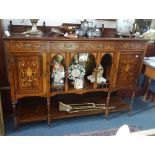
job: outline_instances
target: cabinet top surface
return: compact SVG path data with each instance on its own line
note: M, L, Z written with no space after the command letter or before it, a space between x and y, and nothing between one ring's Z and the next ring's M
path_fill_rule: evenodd
M125 37L125 38L111 37L107 38L103 37L89 38L85 37L77 38L70 38L55 36L52 37L48 36L31 35L23 35L19 34L21 35L17 34L19 35L15 34L17 35L13 35L9 37L3 37L4 40L27 40L42 41L139 41L144 42L148 41L142 38L135 38Z

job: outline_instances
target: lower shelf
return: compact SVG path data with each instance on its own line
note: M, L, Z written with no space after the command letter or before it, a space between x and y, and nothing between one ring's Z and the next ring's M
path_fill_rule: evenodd
M45 103L43 104L38 104L30 105L32 104L27 105L27 104L22 105L22 104L18 106L17 117L18 123L25 123L29 122L38 121L47 120L47 104ZM58 100L54 102L51 102L51 120L62 118L73 117L80 116L97 114L101 113L105 114L105 110L104 109L90 110L68 113L70 112L65 112L59 111L59 102ZM115 107L111 109L109 109L109 113L114 112L126 110L129 111L130 109L130 105L126 103L118 96L112 96L110 100L109 107ZM106 104L106 98L103 99L103 96L99 97L93 98L88 97L83 99L79 98L80 99L76 99L76 102L74 100L74 103L87 103L93 102L96 104ZM69 104L73 104L73 99L72 101L71 99L69 100L61 100L65 102L63 103Z
M78 116L89 115L101 113L105 113L105 110L104 109L90 110L75 112L65 112L59 111L58 104L57 102L56 106L51 107L51 119L55 119L71 117ZM120 111L127 110L129 111L130 109L130 105L124 102L119 96L114 96L116 97L112 97L110 102L109 105L109 113L111 112L115 112ZM103 97L99 97L94 100L95 105L96 104L106 104L106 99L101 98ZM90 102L88 97L88 99L82 100L80 101L82 102L75 101L77 102L73 102L76 103L81 103L81 102L86 103ZM73 103L67 102L68 103L64 102L66 104L73 104ZM87 101L89 102L86 102Z
M47 108L46 104L40 104L38 105L18 105L20 106L18 110L17 117L18 124L19 123L25 123L29 122L40 121L47 120Z

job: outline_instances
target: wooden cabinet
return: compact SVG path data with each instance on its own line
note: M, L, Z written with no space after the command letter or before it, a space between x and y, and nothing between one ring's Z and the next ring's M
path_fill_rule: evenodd
M15 37L4 38L8 57L8 69L10 73L11 92L14 114L15 128L20 123L39 120L48 120L48 124L50 125L51 120L60 118L103 113L107 116L111 112L126 110L130 111L133 100L131 101L131 105L125 103L121 98L116 95L117 90L127 88L133 90L133 99L134 97L134 90L136 86L137 80L140 73L147 45L145 44L145 40L136 39L104 38L92 38L90 39L86 38L70 39L46 37ZM101 108L81 110L74 112L60 111L59 106L60 102L66 103L70 105L73 101L78 104L92 102L97 106L102 103L105 106ZM83 80L83 88L77 89L70 77L72 74L69 68L76 62L74 61L78 58L78 64L83 66L85 72L82 78ZM32 110L31 104L29 108L24 108L20 111L17 107L20 107L21 102L17 103L22 97L37 96L45 98L44 99L42 106L36 105L33 113ZM61 65L64 71L64 73L61 84L56 85L55 81L59 79L54 79L53 74L53 65L56 59L61 58ZM98 83L97 70L101 65L103 69L102 77L107 80L106 82ZM74 69L74 76L80 76L84 72L79 71L83 67ZM79 60L80 57L87 55L87 60L83 62ZM92 94L96 92L104 92L100 97L98 97ZM94 72L94 80L93 82L89 80L88 76L92 75ZM72 94L79 94L79 97L71 99ZM88 98L82 98L81 95L92 93L86 97ZM68 97L68 100L64 99L65 93ZM60 78L59 74L56 78ZM18 114L22 111L22 115Z

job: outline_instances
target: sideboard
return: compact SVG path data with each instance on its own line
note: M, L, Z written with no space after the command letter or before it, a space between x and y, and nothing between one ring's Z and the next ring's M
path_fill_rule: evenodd
M111 112L126 110L130 112L132 108L132 104L134 97L134 93L143 63L143 59L147 48L146 40L133 38L78 38L50 37L44 36L40 37L32 36L22 36L15 35L10 37L5 37L4 40L7 57L9 78L11 87L11 95L13 108L15 129L17 129L18 124L33 121L47 120L50 127L51 120L68 117L104 113L106 117ZM59 102L65 102L58 95L77 94L93 93L94 92L105 92L105 96L102 96L98 102L96 97L90 95L89 99L95 103L105 103L105 108L103 109L87 110L70 113L62 111L59 111ZM75 56L81 53L87 53L92 60L86 64L86 75L84 77L84 83L81 89L75 89L69 78L69 72L68 70L72 63ZM61 55L63 58L63 64L65 72L64 85L56 87L52 86L51 81L51 65L56 55ZM39 103L35 108L28 107L30 108L24 108L20 110L20 104L22 108L22 103L18 101L26 97L32 97L37 96L45 99L40 107ZM103 76L107 81L102 84L98 84L96 77L94 82L90 82L87 78L88 75L91 75L95 68L99 67L100 64L104 70ZM133 90L132 100L130 104L125 103L120 96L112 94L121 89L128 89ZM58 96L58 103L51 98ZM78 101L82 100L81 96Z

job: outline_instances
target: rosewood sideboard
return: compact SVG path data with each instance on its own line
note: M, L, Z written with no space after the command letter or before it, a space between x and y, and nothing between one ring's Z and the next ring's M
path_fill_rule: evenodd
M133 38L81 38L73 39L61 37L33 36L12 35L14 36L4 38L4 40L7 56L9 78L11 87L11 94L14 117L15 128L17 128L18 124L27 122L36 121L47 120L49 126L51 124L51 120L69 117L102 113L107 117L110 112L126 110L130 112L132 108L132 101L133 103L135 89L137 85L137 81L139 77L143 63L143 59L147 48L146 40ZM103 76L107 79L106 83L99 85L96 80L92 83L88 81L86 75L84 78L84 85L82 89L75 89L72 85L68 77L68 69L75 55L81 53L88 53L94 63L89 62L87 67L89 76L93 71L96 68L100 65L104 68L104 72ZM92 110L88 111L82 111L71 113L59 111L58 105L59 101L64 102L62 97L58 97L62 95L77 94L81 95L87 93L94 93L96 92L103 92L106 94L98 99L90 95L89 99L95 103L105 103L105 109ZM60 55L64 58L63 64L65 71L64 86L59 89L51 86L51 65L56 55ZM44 98L42 105L37 104L32 108L30 103L29 107L25 106L22 110L22 103L20 100L27 97L35 97L33 96ZM125 103L120 96L117 95L117 91L121 89L128 89L133 90L132 100L130 104ZM81 96L77 99L81 102L83 102ZM57 100L51 99L58 95Z

